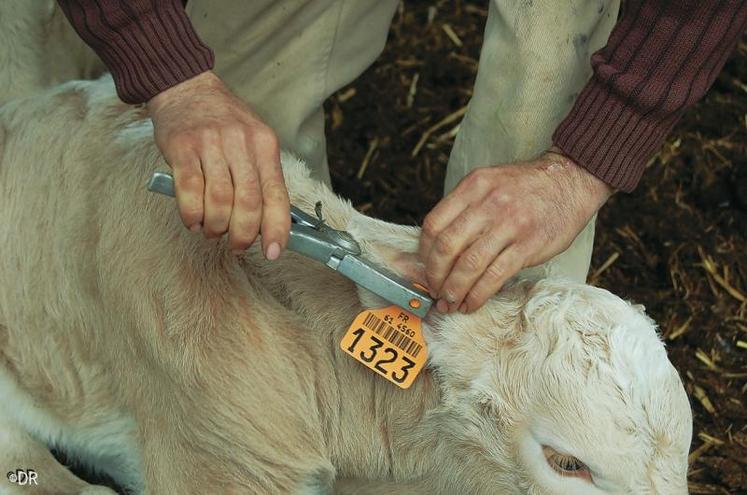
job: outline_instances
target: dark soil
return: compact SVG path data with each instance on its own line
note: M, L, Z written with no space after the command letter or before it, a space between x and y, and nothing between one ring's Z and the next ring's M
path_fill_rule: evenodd
M707 96L686 114L657 156L649 164L646 175L634 194L616 194L600 213L590 281L621 296L646 305L648 313L658 322L673 362L683 376L693 406L695 426L691 457L690 494L747 494L747 412L744 401L747 384L747 132L747 45L744 38ZM427 129L467 105L476 73L486 15L486 2L409 0L396 15L385 52L372 68L327 103L330 166L335 189L369 215L400 223L417 224L441 197L445 168L453 139L450 132L459 119L434 131L414 159L411 153ZM448 24L463 46L447 36Z

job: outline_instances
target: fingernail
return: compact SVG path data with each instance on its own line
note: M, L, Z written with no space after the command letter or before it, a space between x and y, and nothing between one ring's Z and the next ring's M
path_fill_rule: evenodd
M272 242L268 247L265 255L267 260L271 260L269 261L275 260L279 257L280 253L280 247L278 243L276 242Z
M437 300L436 308L437 310L442 313L446 313L448 310L448 305L446 301L442 299Z
M467 312L467 307L466 303L462 303L459 308L459 312L464 314L465 313Z
M454 295L449 291L445 291L443 295L444 298L448 303L453 304L456 302L456 299Z
M202 231L202 224L200 223L196 223L190 227L190 231L197 233Z

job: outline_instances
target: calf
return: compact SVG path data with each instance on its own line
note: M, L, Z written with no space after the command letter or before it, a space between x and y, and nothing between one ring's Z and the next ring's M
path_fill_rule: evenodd
M227 251L224 239L208 240L183 228L172 200L148 193L143 185L160 160L147 115L118 101L109 77L92 82L74 81L0 108L0 365L0 472L31 467L37 474L38 485L24 486L2 479L0 493L88 494L112 492L80 481L49 454L50 446L109 476L135 494L240 493L265 494L369 493L572 494L686 494L687 455L691 434L691 414L686 394L650 319L640 309L601 289L560 280L516 281L474 314L430 314L422 324L429 351L428 365L409 390L400 390L349 358L338 344L357 313L386 303L323 266L287 251L278 261L266 262L255 247L236 258ZM367 218L308 175L304 166L288 154L281 158L292 202L308 212L320 200L329 225L352 232L368 258L409 278L419 278L416 250L418 229Z

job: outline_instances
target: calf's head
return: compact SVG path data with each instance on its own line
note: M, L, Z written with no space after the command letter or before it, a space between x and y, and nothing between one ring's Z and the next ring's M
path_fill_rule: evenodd
M461 420L453 426L462 425L462 441L480 445L489 459L506 471L505 479L520 493L555 494L665 494L686 493L687 454L690 442L692 421L688 400L677 372L669 362L653 323L642 311L603 290L563 281L518 282L475 314L440 317L432 324L430 340L434 365L439 371L445 392Z
M670 363L653 321L641 309L602 289L558 279L514 282L474 314L430 314L423 326L430 353L429 362L441 389L443 406L436 414L441 435L466 456L480 458L462 476L483 477L485 492L558 495L649 494L686 494L687 456L691 438L692 420L688 399L678 373ZM419 278L414 254L417 237L418 232L367 219L352 219L349 226L363 242L369 256L414 278ZM364 290L360 295L364 304L377 304Z

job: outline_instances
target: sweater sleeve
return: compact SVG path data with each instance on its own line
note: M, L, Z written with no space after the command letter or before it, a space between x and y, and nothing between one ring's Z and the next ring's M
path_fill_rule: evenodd
M94 49L113 75L119 97L126 103L142 103L168 88L212 68L214 61L213 53L197 36L186 14L181 0L57 0L64 13L83 40Z
M613 187L628 192L632 191L640 180L647 162L657 151L674 125L685 111L704 95L720 71L747 24L747 0L628 0L607 44L592 56L593 75L578 97L570 112L555 131L552 142L577 163Z

